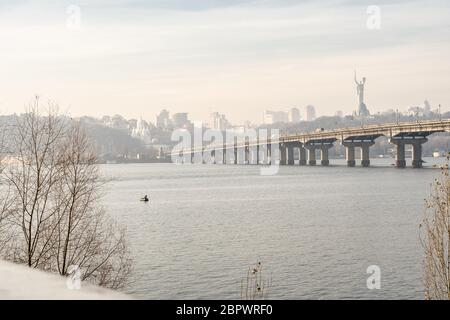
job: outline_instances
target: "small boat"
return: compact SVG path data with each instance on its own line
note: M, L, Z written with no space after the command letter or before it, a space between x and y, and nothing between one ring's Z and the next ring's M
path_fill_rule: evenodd
M149 199L146 194L144 197L140 199L140 201L147 202L149 201Z

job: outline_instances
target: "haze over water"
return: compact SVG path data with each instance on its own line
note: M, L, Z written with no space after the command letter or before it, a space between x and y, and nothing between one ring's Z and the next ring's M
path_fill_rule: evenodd
M410 168L402 170L391 167L392 159L373 159L371 168L346 168L344 160L331 160L332 167L314 167L284 166L276 176L260 176L259 166L146 164L102 165L103 174L111 181L107 184L104 201L107 212L126 226L134 261L132 281L127 291L137 297L151 299L238 299L240 295L240 281L245 278L248 267L260 261L267 272L272 274L273 283L269 293L270 299L341 299L350 298L423 299L422 272L422 249L419 242L418 226L424 214L424 200L429 193L432 181L439 173L438 169L431 168L431 163L446 161L442 159L426 159L426 168L418 170ZM366 268L371 265L378 265L381 269L381 290L368 290ZM145 194L150 196L149 204L138 201Z

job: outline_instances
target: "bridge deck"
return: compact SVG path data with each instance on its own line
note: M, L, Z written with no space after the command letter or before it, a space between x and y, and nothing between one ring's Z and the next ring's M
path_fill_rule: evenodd
M256 141L249 141L245 144L244 140L238 141L236 146L232 142L224 145L210 145L203 148L194 148L187 150L174 150L171 154L177 154L181 152L186 153L194 153L222 149L228 149L236 147L240 148L246 146L266 145L267 144L297 142L306 143L312 140L327 140L329 139L344 140L357 137L372 137L387 136L391 138L398 135L403 135L423 133L428 135L437 132L450 132L450 119L412 122L364 126L349 128L344 128L332 130L326 130L318 132L285 135L281 135L278 139L267 139Z

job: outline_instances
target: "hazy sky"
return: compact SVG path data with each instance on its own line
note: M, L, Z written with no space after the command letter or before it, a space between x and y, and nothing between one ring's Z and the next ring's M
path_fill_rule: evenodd
M305 105L315 104L319 115L334 114L338 109L350 114L357 106L357 98L353 80L354 69L367 78L366 103L372 112L390 108L406 109L410 106L419 105L427 98L435 108L440 102L444 111L450 111L450 0L401 1L355 0L342 1L248 0L188 0L44 1L0 0L0 111L4 113L21 112L25 104L36 94L56 102L75 116L86 114L96 116L119 113L127 117L141 117L150 120L164 107L174 112L188 111L192 120L207 120L212 110L224 113L235 123L247 119L261 123L263 110L287 110L292 107L300 107L303 114ZM381 10L381 29L368 29L367 7L376 4ZM81 9L78 29L77 9Z

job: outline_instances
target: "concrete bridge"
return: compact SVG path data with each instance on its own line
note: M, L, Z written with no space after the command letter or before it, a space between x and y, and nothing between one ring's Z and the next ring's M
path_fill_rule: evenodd
M299 165L317 165L316 150L320 150L320 163L325 166L329 164L328 152L338 140L346 149L347 166L352 167L356 165L355 151L360 150L361 167L370 167L369 148L375 144L375 140L382 136L388 137L390 142L396 146L396 166L403 169L406 165L405 154L405 145L412 145L412 167L417 168L422 167L422 145L427 141L427 137L433 133L450 131L450 119L443 120L375 125L358 127L291 135L283 135L275 139L266 139L246 137L242 138L234 137L231 143L213 144L199 148L192 148L184 150L173 150L172 156L177 155L185 162L236 164L240 163L247 164L269 164L277 162L281 165L294 165L294 150L298 148Z

